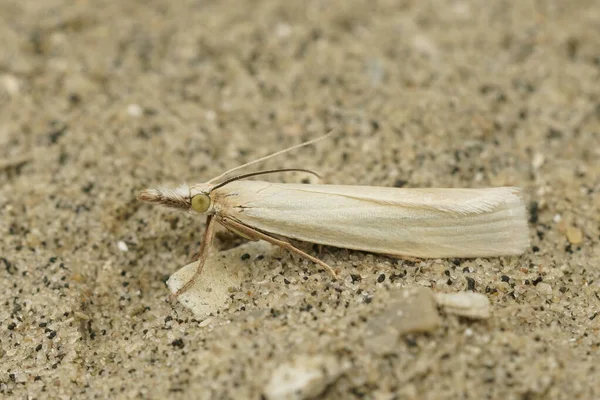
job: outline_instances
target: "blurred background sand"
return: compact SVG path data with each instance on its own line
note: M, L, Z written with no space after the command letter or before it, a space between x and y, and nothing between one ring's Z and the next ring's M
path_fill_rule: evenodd
M270 393L288 364L325 374L308 395L330 398L595 398L599 397L600 242L600 4L596 1L269 1L4 1L0 1L0 293L0 394L7 398L259 398ZM248 266L222 311L198 321L186 308L168 301L167 277L192 259L201 240L204 218L146 206L134 199L143 187L204 181L243 162L320 135L340 125L340 136L266 163L271 167L301 167L319 170L327 183L417 187L522 186L530 209L531 250L521 257L477 260L430 260L414 263L328 247L322 257L342 272L339 282L281 251L239 257ZM441 326L423 334L398 335L374 343L366 333L401 287L425 286L436 292L456 292L472 288L491 299L492 318L474 322L441 312ZM222 231L212 254L238 247L244 241ZM271 178L298 182L303 175L284 175Z

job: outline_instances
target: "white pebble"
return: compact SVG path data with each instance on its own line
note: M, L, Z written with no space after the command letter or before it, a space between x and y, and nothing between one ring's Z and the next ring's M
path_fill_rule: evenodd
M532 166L534 169L538 169L544 164L545 160L545 158L543 154L541 153L536 153L533 158L532 162Z
M141 106L137 104L133 103L135 104L129 104L127 108L127 111L130 116L134 117L138 117L142 115L143 114L143 110Z
M275 33L278 37L283 38L290 36L292 32L292 28L289 24L285 23L281 23L276 26Z
M205 118L209 121L214 121L216 118L216 112L212 110L209 110L205 112Z
M9 74L6 74L2 76L2 82L5 88L9 95L14 95L20 92L21 84L19 80L14 76Z
M472 292L457 292L455 293L436 293L435 297L438 304L446 310L446 312L474 319L484 319L489 317L491 313L490 308L491 308L489 299L484 295Z
M124 241L118 241L117 243L117 247L118 247L120 251L124 252L128 252L129 250L129 249L127 245Z
M264 389L264 393L267 399L272 400L298 400L317 397L332 383L340 376L343 370L334 356L314 355L301 355L290 361L285 362L276 367L271 376L271 378Z

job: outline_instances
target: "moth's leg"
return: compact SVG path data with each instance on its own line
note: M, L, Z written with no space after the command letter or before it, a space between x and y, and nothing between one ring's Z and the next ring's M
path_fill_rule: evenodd
M323 245L321 244L316 244L317 248L317 253L320 257L323 253Z
M284 249L297 254L306 259L323 267L335 278L337 278L336 272L326 263L314 257L295 247L290 243L273 237L263 233L250 227L227 218L222 218L219 222L228 228L232 228L236 231L243 233L244 235L267 241Z
M228 226L225 226L225 227L228 231L245 239L251 241L256 241L259 240L255 237L251 237L244 233L236 230L232 227Z
M199 252L198 261L195 272L188 282L187 282L173 295L176 299L180 295L188 290L192 287L202 271L210 249L210 245L214 236L214 227L215 225L213 215L208 215L206 222L206 226Z

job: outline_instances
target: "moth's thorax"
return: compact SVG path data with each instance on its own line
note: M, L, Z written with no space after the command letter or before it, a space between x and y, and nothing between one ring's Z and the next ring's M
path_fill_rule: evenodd
M209 195L211 199L211 209L212 213L218 213L225 209L229 209L231 205L229 198L232 194L228 187L224 186L211 191Z
M273 195L265 191L273 184L268 182L240 180L227 183L222 186L207 184L198 184L190 187L190 196L193 204L195 196L208 196L210 199L210 206L201 213L215 214L227 214L248 206L248 202L251 202L263 197Z

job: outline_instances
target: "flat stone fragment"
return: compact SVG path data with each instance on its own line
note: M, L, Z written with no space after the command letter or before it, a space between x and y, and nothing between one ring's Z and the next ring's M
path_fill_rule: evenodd
M259 255L272 251L272 246L264 241L247 243L232 249L212 255L207 259L201 274L192 287L178 297L178 301L192 312L196 317L203 318L210 314L223 309L226 305L233 290L239 289L245 272L251 264L242 260L242 255L247 254ZM180 288L187 283L195 271L198 262L192 262L174 273L166 283L173 295Z
M432 291L427 287L415 287L398 289L390 293L390 298L386 300L385 309L368 320L367 334L365 338L365 344L372 352L383 354L394 351L401 336L408 333L427 332L435 330L441 323Z

